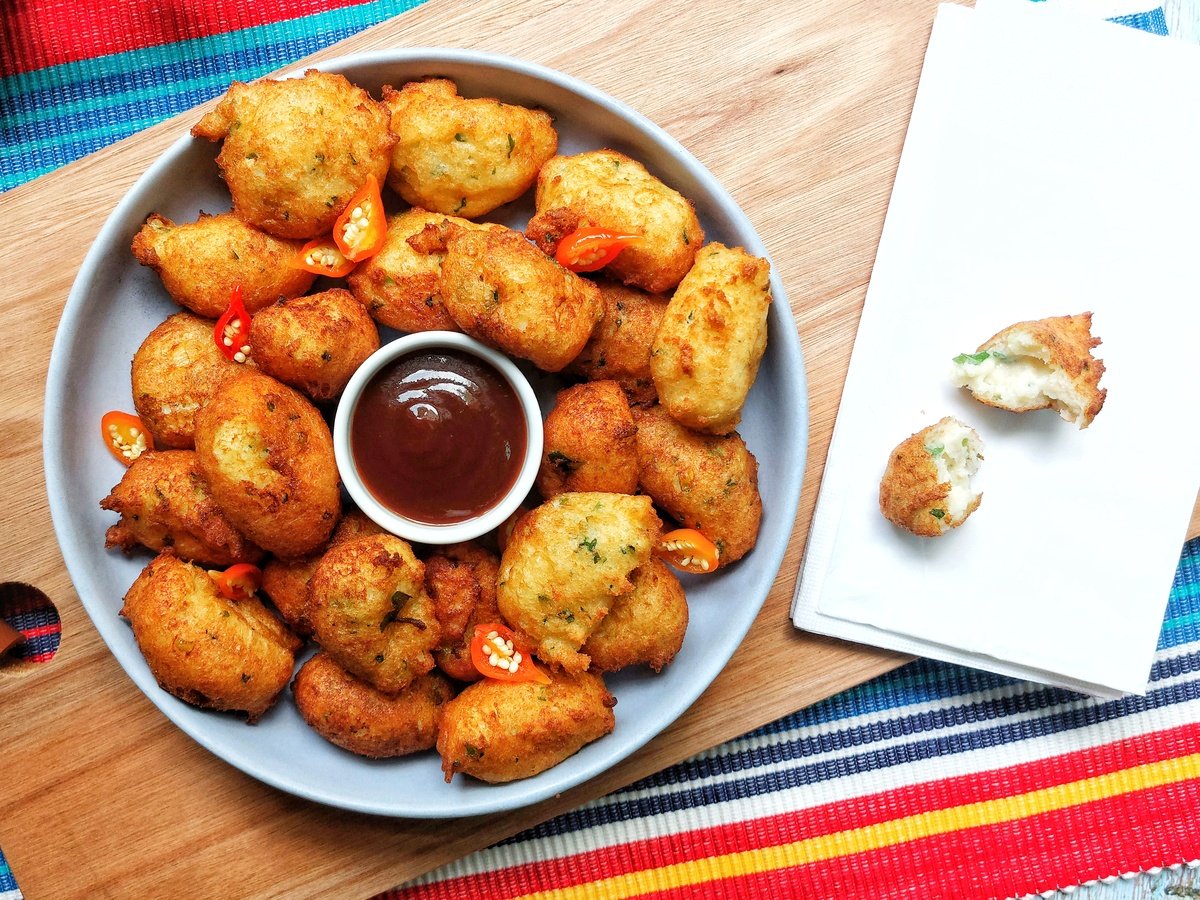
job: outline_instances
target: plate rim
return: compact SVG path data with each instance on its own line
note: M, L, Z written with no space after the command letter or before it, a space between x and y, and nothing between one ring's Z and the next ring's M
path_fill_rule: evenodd
M771 496L771 505L783 518L782 539L772 546L757 546L753 564L769 572L764 591L753 603L753 613L737 624L728 651L715 654L710 676L666 698L660 715L635 737L614 744L578 772L555 767L517 784L529 787L514 800L500 792L464 807L447 803L396 808L396 804L353 800L294 782L286 774L223 746L219 751L205 731L175 713L181 701L158 686L153 676L127 666L115 643L118 628L126 627L119 616L109 616L101 598L93 597L86 561L69 553L71 509L56 462L66 459L68 444L61 417L48 413L63 408L67 391L68 351L77 339L87 289L123 225L156 180L196 141L186 130L142 172L110 212L90 246L68 293L50 354L43 410L43 466L54 533L71 581L88 616L123 672L168 720L202 748L255 779L297 797L340 809L392 818L452 819L525 808L596 778L635 754L684 715L722 672L757 619L781 567L792 535L804 480L810 424L806 369L798 331L779 273L747 215L720 182L698 159L667 131L631 107L575 76L535 63L502 54L456 48L406 47L359 52L283 69L283 77L297 77L310 68L339 72L363 65L461 65L496 69L546 82L608 110L660 144L717 202L733 229L754 239L743 243L745 249L771 262L772 303L769 313L772 352L778 352L783 385L795 389L797 430L795 434L797 475Z

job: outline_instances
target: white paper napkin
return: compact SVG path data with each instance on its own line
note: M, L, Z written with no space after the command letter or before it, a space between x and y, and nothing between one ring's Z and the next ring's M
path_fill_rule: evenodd
M855 345L793 608L796 627L1107 696L1143 692L1177 561L1200 483L1200 349L1200 294L1195 273L1200 231L1200 52L1192 46L1033 4L979 0L975 10L944 4L938 11ZM1108 402L1091 427L1081 432L1049 410L1018 415L982 406L949 382L950 360L1015 321L1092 310ZM947 414L973 424L986 442L982 506L965 525L936 540L916 538L893 527L878 510L878 483L890 452L900 441Z

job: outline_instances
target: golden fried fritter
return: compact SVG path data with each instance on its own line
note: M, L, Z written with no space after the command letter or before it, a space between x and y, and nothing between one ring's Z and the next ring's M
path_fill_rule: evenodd
M652 344L651 368L660 403L674 418L690 428L716 434L726 434L736 429L747 394L754 381L767 343L767 316L771 299L768 261L748 254L743 250L712 242L698 252L695 264L676 289Z
M564 492L592 491L633 494L637 491L638 471L635 435L636 429L625 394L615 381L594 381L561 390L544 424L544 449L536 484L543 498L547 499Z
M502 226L485 223L474 224L468 220L414 208L389 218L385 243L378 254L359 264L347 278L349 289L376 321L383 325L408 332L439 330L459 331L458 326L445 307L441 297L440 282L443 254L439 252L420 253L410 243L410 239L422 233L426 227L448 221L465 229L496 229Z
M880 484L879 502L882 514L896 525L924 537L937 536L961 524L979 505L982 494L973 490L970 482L982 460L983 445L978 433L953 417L945 417L938 422L914 434L899 444L892 452Z
M388 170L395 137L390 133L388 109L341 76L311 69L301 78L259 81L249 84L234 82L216 108L204 116L190 131L195 137L224 142L216 161L232 195L235 214L249 223L279 237L305 239L328 234L349 201L372 174L382 186Z
M1092 312L1017 323L994 335L978 347L976 354L962 354L954 359L953 380L956 386L967 387L975 398L984 404L1015 412L1052 408L1065 420L1083 429L1089 426L1104 404L1107 391L1097 386L1105 370L1104 362L1093 357L1092 350L1102 342L1090 334Z
M525 193L532 186L543 163L557 152L557 135L547 112L506 104L494 99L460 99L454 81L441 78L405 84L400 91L385 86L382 100L391 112L391 128L397 138L387 183L411 205L437 212L472 218L483 215Z
M215 502L193 451L170 450L144 453L133 462L120 481L100 503L101 508L118 513L121 519L107 529L105 548L118 547L127 553L139 544L156 552L170 546L181 558L223 568L238 563L257 563L264 553L236 530Z
M199 318L186 311L172 315L150 332L133 357L131 378L134 405L143 424L153 437L158 449L191 449L194 445L194 418L198 409L210 399L218 383L229 374L239 371L238 364L226 358L217 348L213 339L214 321Z
M762 503L758 488L757 462L737 432L722 436L705 435L684 428L658 405L633 409L636 424L640 487L660 506L680 523L700 531L717 546L721 566L743 557L756 544L762 513Z
M244 368L225 379L196 415L196 448L199 464L220 507L239 530L264 549L283 557L303 556L321 546L330 536L340 511L338 480L330 430L318 411L301 394L260 372Z
M342 667L384 693L395 695L435 666L431 650L439 644L440 632L433 605L424 588L424 567L404 540L389 534L364 536L332 547L321 560L309 584L308 617L320 646Z
M501 621L495 593L500 560L473 542L444 546L426 561L426 588L434 604L441 631L441 644L435 651L436 664L448 675L460 681L471 682L482 677L472 662L469 649L476 625Z
M353 373L380 345L378 329L362 305L347 291L340 287L281 302L264 309L253 317L249 339L250 355L262 371L320 401L332 399L340 395Z
M160 686L183 701L200 707L245 712L251 724L270 708L291 677L298 640L255 598L233 602L222 597L206 570L179 560L168 548L147 565L125 595L121 615L128 619L139 647Z
M482 231L444 225L440 227L441 245L426 242L421 249L446 250L442 267L441 290L443 301L452 318L466 333L508 353L529 360L545 371L558 372L576 357L589 338L604 310L594 284L563 268L530 245L521 234L505 229Z
M318 652L300 668L292 684L296 705L303 719L326 740L351 752L370 758L393 758L433 748L445 705L451 699L452 689L446 679L437 673L421 676L398 694L388 696L347 672L326 653Z
M688 622L688 608L683 587L672 571L660 559L652 558L633 575L633 591L615 600L609 612L589 637L581 651L591 658L591 669L600 672L614 671L633 665L648 664L656 673L671 662L682 646Z
M313 632L307 618L308 584L325 552L332 546L365 535L382 533L382 529L359 510L349 510L340 519L328 543L313 554L287 559L273 556L262 569L262 588L284 620L298 635L309 636Z
M160 215L151 215L133 240L132 253L138 261L158 273L166 290L176 302L200 316L216 319L227 309L234 287L241 286L243 304L251 314L280 299L298 296L310 288L316 276L289 263L301 249L304 241L279 239L250 226L232 214L201 215L197 221L179 225Z
M616 724L612 709L616 702L599 675L584 672L574 677L564 674L551 674L550 685L533 682L504 682L488 678L468 686L445 708L437 743L447 783L460 772L489 783L503 783L534 776L572 756L584 746L611 732Z
M651 372L650 359L651 345L668 305L668 300L610 281L596 281L604 306L603 317L588 343L565 371L569 374L579 375L589 380L611 379L617 381L626 393L631 404L645 405L653 402L657 396Z
M544 662L576 673L587 668L588 656L578 652L615 600L633 590L632 573L647 562L660 535L661 525L649 497L607 493L561 493L520 519L501 560L496 600L504 619Z
M577 228L589 226L642 235L641 243L626 248L604 269L610 276L655 294L672 290L690 269L697 251L704 243L704 234L690 201L649 173L642 164L614 150L597 150L570 156L556 156L545 163L539 173L536 194L536 215L530 220L525 234L548 254L553 254L562 238Z

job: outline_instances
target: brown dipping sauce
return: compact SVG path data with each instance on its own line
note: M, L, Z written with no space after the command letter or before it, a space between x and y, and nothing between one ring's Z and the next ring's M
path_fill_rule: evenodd
M497 505L515 484L522 465L527 441L525 419L515 389L494 367L473 355L450 348L439 350L418 350L395 359L372 378L361 393L350 422L350 450L364 485L380 503L398 515L423 524L451 524L474 517Z

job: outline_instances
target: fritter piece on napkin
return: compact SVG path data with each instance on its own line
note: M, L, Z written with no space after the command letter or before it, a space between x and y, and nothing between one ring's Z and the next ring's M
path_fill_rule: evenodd
M892 451L880 485L879 502L882 514L897 526L923 537L934 537L962 524L979 506L982 494L972 489L971 480L978 470L983 457L983 442L975 430L953 417L945 417L938 422L910 436Z
M1107 391L1097 386L1105 370L1103 361L1095 358L1091 351L1102 342L1090 334L1092 312L1016 323L994 335L978 347L975 354L961 354L954 358L953 383L967 388L977 400L987 405L1015 412L1052 408L1065 420L1083 429L1088 427L1103 407Z

